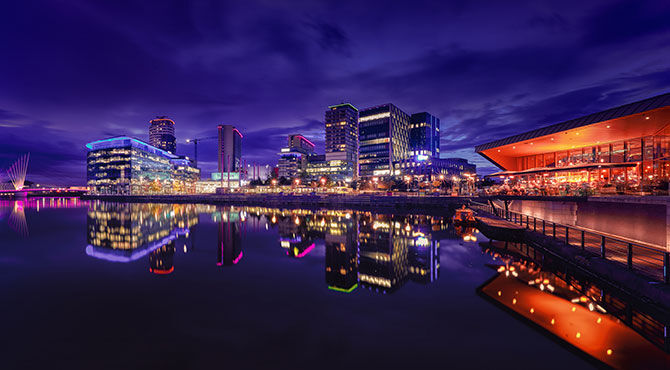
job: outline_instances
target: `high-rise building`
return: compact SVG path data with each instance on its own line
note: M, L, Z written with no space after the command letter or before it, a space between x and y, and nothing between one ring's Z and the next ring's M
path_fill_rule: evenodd
M409 147L409 156L419 159L435 158L439 158L440 154L440 120L434 116L426 112L416 113L411 115L410 120Z
M150 140L149 142L151 145L174 154L176 153L176 142L174 126L175 125L174 121L164 116L160 116L150 121L149 134Z
M218 169L219 173L239 172L242 168L242 164L241 141L243 136L238 129L231 125L218 125Z
M288 136L288 146L281 149L280 156L278 163L278 173L279 177L291 178L299 176L300 172L304 170L307 162L307 157L313 154L315 146L312 142L307 139L302 135L298 134L293 134Z
M326 161L340 161L344 163L344 167L350 167L352 170L350 174L344 174L352 178L357 177L359 140L358 119L358 109L351 104L347 103L329 106L325 114L325 147Z
M404 160L408 155L409 145L410 116L391 103L365 109L359 112L359 177L386 176L392 176L393 162Z

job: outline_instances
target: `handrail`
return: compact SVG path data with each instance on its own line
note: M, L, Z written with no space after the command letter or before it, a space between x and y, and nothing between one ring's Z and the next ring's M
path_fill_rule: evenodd
M578 246L583 250L597 251L601 258L625 265L629 270L633 270L641 273L648 277L670 284L670 252L661 250L629 240L570 225L562 224L513 211L506 211L499 207L495 207L489 204L482 204L471 200L470 206L499 216L510 221L542 234L551 236L555 239L562 238L567 245Z

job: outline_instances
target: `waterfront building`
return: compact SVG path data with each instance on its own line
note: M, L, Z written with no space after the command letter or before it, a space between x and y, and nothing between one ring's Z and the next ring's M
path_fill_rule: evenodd
M394 163L394 174L398 176L403 176L408 175L425 177L426 180L438 180L441 176L449 178L455 177L476 176L476 165L468 162L465 158L422 158L418 159L415 157Z
M327 160L327 154L325 155L314 155L307 157L307 160L305 168L305 176L308 181L319 181L322 177L334 182L350 182L354 178L352 177L355 170L351 162L343 160Z
M242 169L242 155L241 144L243 136L238 129L231 125L218 125L218 143L217 147L218 169L218 173L223 173L226 178L227 173L240 172Z
M475 151L497 166L502 170L490 176L499 177L515 191L554 195L564 194L619 193L667 194L670 177L670 92L658 96L504 138L476 146Z
M288 136L288 143L287 147L282 148L279 154L280 156L278 163L278 173L279 177L284 177L288 179L298 177L305 168L307 161L307 157L314 153L314 144L302 135L296 134Z
M160 116L150 121L149 134L149 143L153 146L174 154L176 153L176 141L174 125L175 125L174 121L165 116Z
M364 178L377 177L388 177L392 176L393 163L405 160L408 155L409 147L409 136L410 116L391 103L364 109L359 112L359 176Z
M325 114L325 153L327 161L338 161L347 172L339 174L339 177L357 178L358 174L359 136L358 119L358 109L351 104L347 103L340 104L329 106Z
M420 159L439 158L440 154L440 120L436 117L426 112L415 113L410 116L409 149L408 157Z
M126 195L147 194L171 194L194 193L196 184L200 176L200 170L192 166L187 158L178 156L137 139L124 136L94 141L86 144L88 150L87 157L87 184L91 193L98 194L122 194Z

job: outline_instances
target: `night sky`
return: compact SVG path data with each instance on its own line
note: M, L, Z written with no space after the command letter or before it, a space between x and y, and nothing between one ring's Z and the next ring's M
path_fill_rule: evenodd
M20 154L31 152L28 180L53 184L85 184L85 142L122 134L148 140L148 120L163 114L175 119L179 153L192 156L193 148L184 142L189 137L215 136L218 123L234 124L244 133L243 154L248 163L275 164L280 147L285 144L287 134L300 132L317 144L317 152L323 152L324 112L328 105L346 101L360 108L391 102L408 113L429 111L441 119L442 157L461 156L477 163L480 174L492 172L493 166L473 152L477 144L670 91L670 1L447 1L287 1L281 0L225 2L221 1L25 1L3 1L0 7L0 168L3 172ZM215 141L201 144L198 157L205 174L216 168Z

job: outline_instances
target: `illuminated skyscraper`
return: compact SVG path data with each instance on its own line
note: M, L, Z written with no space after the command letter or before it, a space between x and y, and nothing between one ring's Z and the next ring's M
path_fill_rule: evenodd
M151 145L174 154L176 153L176 141L174 128L175 122L165 116L160 116L150 121L149 134Z
M218 170L220 173L237 172L241 170L242 166L241 140L243 136L238 129L231 125L218 125Z
M409 156L414 157L421 156L418 158L439 158L440 154L440 131L439 133L440 120L434 116L426 112L416 113L411 115L410 120Z
M325 114L325 145L326 161L340 161L349 164L346 168L351 168L351 173L347 175L352 178L358 176L358 149L359 145L358 134L358 110L352 105L348 103L343 103L337 105L329 106ZM341 165L341 163L333 163L333 165Z
M408 156L409 144L409 136L410 122L409 115L391 103L365 109L359 112L359 138L360 142L359 157L359 177L386 176L392 176L393 162L405 160Z

